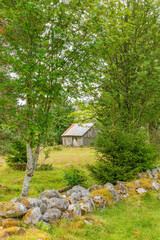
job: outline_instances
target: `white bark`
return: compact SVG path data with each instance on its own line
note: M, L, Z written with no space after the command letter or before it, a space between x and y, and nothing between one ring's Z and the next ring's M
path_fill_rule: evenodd
M35 152L33 156L31 144L29 143L27 143L27 164L25 176L23 185L21 197L27 197L28 195L29 188L30 182L31 180L33 175L36 168L37 163L39 155L39 151L40 145L38 145L35 151Z

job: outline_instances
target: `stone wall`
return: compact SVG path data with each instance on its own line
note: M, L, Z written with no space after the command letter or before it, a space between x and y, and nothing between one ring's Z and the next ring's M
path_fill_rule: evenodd
M17 231L17 234L22 234L24 230L21 226L36 226L37 222L42 222L46 225L53 223L62 218L67 218L71 220L76 216L80 216L92 212L96 208L101 209L110 204L110 205L114 204L122 199L134 194L142 194L148 191L154 190L158 191L160 187L160 167L152 170L148 170L144 173L138 174L137 179L129 182L119 182L114 186L110 183L106 183L104 186L98 185L91 186L88 190L80 186L75 186L64 194L62 195L56 190L47 190L39 194L39 198L15 198L8 202L0 202L0 239L5 238L9 231L9 235L13 235L11 234L14 233L13 228Z

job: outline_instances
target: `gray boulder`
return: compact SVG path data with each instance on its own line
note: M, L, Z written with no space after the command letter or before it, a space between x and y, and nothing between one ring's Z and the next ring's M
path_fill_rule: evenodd
M137 188L136 191L138 194L141 194L146 192L147 191L143 188Z
M62 212L61 218L66 219L74 220L73 219L73 217L71 212L67 211L63 213Z
M150 179L153 178L151 171L149 169L145 172L147 172Z
M0 205L0 216L3 217L8 218L12 217L11 218L22 216L26 214L27 210L26 206L24 204L17 202L1 202Z
M66 211L67 210L69 206L69 202L65 199L58 198L54 197L55 198L51 198L48 205L47 204L47 208L56 208L63 212L64 211Z
M33 198L27 198L22 200L21 203L22 203L28 208L26 209L30 209L33 208L38 207L40 208L42 213L44 213L46 210L47 209L46 204L43 203L42 200L41 200L37 198L31 197Z
M81 206L78 202L77 204L70 204L68 210L69 212L73 212L75 215L80 216L82 215L82 211Z
M135 182L136 185L140 185L140 183L137 179Z
M58 209L52 208L54 209L48 209L44 214L42 217L42 220L48 223L49 222L53 222L57 220L61 217L61 211Z
M118 194L114 189L115 188L109 190L109 192L113 194L114 200L114 202L118 202L120 199L119 195Z
M160 172L160 167L159 167L155 169L158 170L156 171Z
M76 186L75 186L71 189L68 191L67 190L67 194L66 192L67 196L69 196L73 193L75 192L77 195L77 193L81 193L82 197L89 196L90 194L90 192L86 189L78 185Z
M50 199L45 197L42 197L41 200L43 204L48 205L49 205Z
M14 198L11 200L9 201L14 203L17 202L21 203L21 201L27 198L22 197L20 198Z
M42 201L40 199L32 197L33 198L27 198L21 201L21 203L22 203L29 209L37 207L40 207L42 203Z
M71 204L74 204L81 200L82 196L81 192L75 193L77 192L73 192L71 196L69 197Z
M35 207L35 208L30 209L24 217L23 216L22 222L27 225L31 225L32 224L36 225L41 219L42 218L42 214L40 209L39 207Z
M83 199L82 197L82 202L80 204L82 213L91 213L95 207L95 203L94 203L93 199L92 199L88 197L84 197Z
M128 189L125 183L120 181L118 181L117 184L119 185L118 188L117 193L123 198L128 196L128 194L126 192Z
M94 185L92 186L88 189L90 193L91 192L97 190L99 190L103 188L101 185Z
M39 194L39 197L40 199L45 198L49 198L50 199L54 197L61 198L61 194L56 190L47 190Z
M114 189L114 185L110 183L106 183L104 186L104 188L112 190L110 189Z
M157 169L152 169L151 172L154 178L157 179L158 179L158 173Z
M160 187L158 182L154 181L151 183L154 188L154 189L158 191Z
M96 205L98 209L101 209L105 208L106 204L105 198L104 200L101 196L97 195L95 195L93 198L93 200Z

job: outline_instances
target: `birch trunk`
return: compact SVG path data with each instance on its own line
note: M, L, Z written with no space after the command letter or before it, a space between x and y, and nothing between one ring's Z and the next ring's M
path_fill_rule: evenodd
M27 163L25 176L23 185L21 197L27 197L28 195L29 188L30 182L33 176L34 172L36 168L37 163L39 154L39 151L40 145L38 145L35 151L34 155L33 156L32 148L30 143L27 143Z

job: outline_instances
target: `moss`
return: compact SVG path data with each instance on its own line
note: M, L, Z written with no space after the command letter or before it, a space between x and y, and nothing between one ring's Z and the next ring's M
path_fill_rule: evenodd
M152 185L153 180L151 179L145 178L141 178L143 179L138 179L139 183L140 184L136 184L135 181L135 180L126 183L127 188L126 193L128 193L130 195L135 195L136 193L136 189L140 188L144 188L146 190L154 190L154 187ZM158 180L157 181L160 185L160 180Z
M126 183L127 189L126 193L130 194L128 195L132 195L136 194L136 189L140 187L140 185L138 185L135 183L135 179L134 181L128 182Z
M3 229L4 228L7 228L17 226L17 227L20 226L20 221L11 219L5 219L2 224Z
M0 205L0 210L4 212L9 211L7 210L12 210L14 208L14 204L11 202L1 202Z
M22 219L22 221L24 224L27 219L28 217L29 219L32 215L32 212L34 208L31 208L25 215Z
M73 222L71 223L71 227L73 228L77 228L75 229L79 228L83 228L85 224L86 223L82 220L78 220L80 221Z
M47 233L40 230L39 229L31 228L30 230L29 228L23 236L18 236L16 239L17 240L39 240L37 239L46 240L52 240L52 239L48 233L47 235ZM16 237L11 237L6 240L15 240L15 238Z
M70 198L69 197L65 197L67 198L63 198L69 201L70 203Z
M1 229L0 232L0 239L7 237L9 234L9 236L14 235L14 236L17 235L22 234L26 231L25 230L19 227L9 227L11 228Z
M151 183L152 183L152 180L151 179L143 178L139 180L140 184L140 187L142 187L147 190L154 190L154 188Z
M90 197L93 198L98 195L102 197L106 202L106 203L111 204L113 203L114 198L113 194L109 192L109 189L104 188L102 189L92 191Z
M20 202L23 203L28 209L30 207L30 203L27 198L25 199L24 199Z

